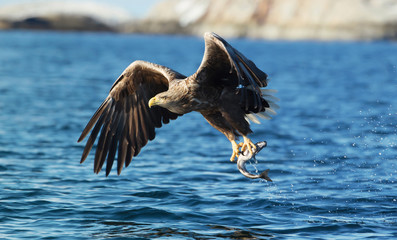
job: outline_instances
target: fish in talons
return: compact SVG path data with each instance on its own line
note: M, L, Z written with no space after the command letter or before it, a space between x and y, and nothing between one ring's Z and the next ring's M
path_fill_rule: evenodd
M267 146L267 142L266 141L262 141L255 144L256 148L257 149L252 148L252 152L247 149L239 154L239 156L237 162L237 166L239 170L245 177L253 179L261 178L266 180L272 182L268 175L269 169L266 170L259 174L253 174L247 171L246 166L245 166L248 161L252 159L256 160L255 159L256 154L260 152L263 148Z

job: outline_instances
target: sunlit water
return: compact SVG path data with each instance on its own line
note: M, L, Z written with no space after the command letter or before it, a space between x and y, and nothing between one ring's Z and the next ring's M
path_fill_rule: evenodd
M397 234L397 44L388 42L362 43L326 42L273 42L246 40L229 40L233 45L271 76L270 88L278 89L281 109L275 119L254 126L253 141L267 140L269 146L257 156L258 163L255 167L259 170L269 169L273 183L248 179L239 173L235 163L230 163L231 145L223 135L214 129L197 113L188 114L158 130L156 139L148 144L119 177L114 171L107 179L102 171L98 176L93 173L93 153L83 165L78 164L85 144L75 142L88 120L106 96L113 82L129 63L137 59L147 60L168 66L187 75L192 74L200 64L204 48L202 38L80 33L23 32L0 32L0 238L13 239L225 239L394 239Z

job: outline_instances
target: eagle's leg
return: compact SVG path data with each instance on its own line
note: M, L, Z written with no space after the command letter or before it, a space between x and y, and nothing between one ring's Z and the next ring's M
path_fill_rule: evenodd
M234 130L233 129L228 122L220 112L216 111L214 112L201 112L202 114L209 123L215 128L224 134L230 142L231 142L233 151L232 155L230 159L233 162L238 157L240 153L239 149L242 145L236 143L236 138L239 134Z
M235 140L231 140L233 151L232 155L230 159L230 161L234 162L237 157L238 159L238 157L240 153L240 149L239 151L240 144L237 144Z
M256 151L256 146L249 138L244 135L243 134L244 143L240 143L241 148L241 152L245 152L243 151L248 150L253 156L255 149Z

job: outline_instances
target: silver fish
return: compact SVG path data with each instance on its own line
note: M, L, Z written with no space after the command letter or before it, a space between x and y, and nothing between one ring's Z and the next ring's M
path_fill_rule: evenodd
M252 154L247 150L246 150L239 155L237 162L237 166L239 170L245 177L253 179L261 178L272 182L272 181L268 176L269 169L268 169L257 175L252 174L248 172L245 166L247 162L251 159L255 159L256 154L260 152L264 147L268 146L266 141L262 141L255 144L256 145L256 149Z

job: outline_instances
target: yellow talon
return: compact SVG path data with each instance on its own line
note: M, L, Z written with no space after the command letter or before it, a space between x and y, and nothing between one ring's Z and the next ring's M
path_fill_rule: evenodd
M245 136L243 136L244 140L244 142L241 147L241 152L245 152L243 151L248 150L250 154L253 154L256 149L256 145L248 138Z
M230 161L234 162L236 158L237 160L238 158L240 153L245 152L243 151L248 150L251 155L253 155L255 150L256 150L256 145L248 138L244 136L243 135L244 141L237 144L235 141L231 141L233 150L232 157L231 155ZM240 150L241 147L241 152Z

